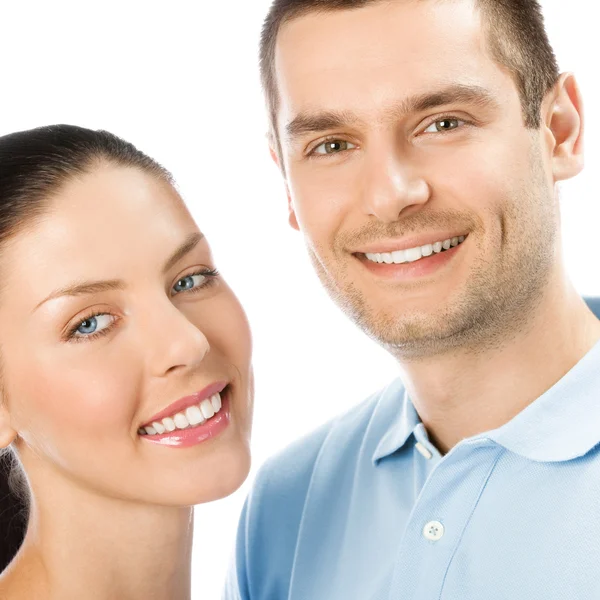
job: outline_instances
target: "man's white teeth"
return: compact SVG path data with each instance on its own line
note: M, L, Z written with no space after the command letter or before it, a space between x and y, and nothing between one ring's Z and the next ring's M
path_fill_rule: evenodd
M138 430L139 435L155 435L173 431L177 429L184 429L202 424L219 412L222 407L222 402L220 394L216 393L211 398L203 400L200 404L189 407L184 411L158 421L153 422L152 425Z
M400 250L388 253L369 253L365 254L366 258L371 261L379 263L393 264L400 264L410 262L414 262L424 257L428 257L435 253L439 253L443 250L447 250L458 245L464 241L466 236L460 236L417 247L404 250Z

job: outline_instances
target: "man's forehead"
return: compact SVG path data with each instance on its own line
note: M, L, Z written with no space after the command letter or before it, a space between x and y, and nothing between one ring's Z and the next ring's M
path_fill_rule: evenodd
M306 49L317 44L326 48L329 43L348 36L358 32L359 36L351 38L354 43L363 39L372 44L375 39L387 42L386 37L395 37L400 41L409 38L420 38L429 31L439 35L442 31L462 33L474 25L477 30L481 27L482 21L474 0L382 0L351 8L308 10L283 21L278 31L276 47L289 45L293 47ZM334 49L333 43L329 48Z
M291 21L281 31L276 52L275 73L279 99L279 124L286 126L300 114L328 111L357 113L362 108L385 107L388 111L407 103L419 104L417 97L441 93L450 85L485 88L491 96L507 77L503 77L497 64L491 59L484 45L479 16L471 2L414 2L378 3L360 9L308 14Z

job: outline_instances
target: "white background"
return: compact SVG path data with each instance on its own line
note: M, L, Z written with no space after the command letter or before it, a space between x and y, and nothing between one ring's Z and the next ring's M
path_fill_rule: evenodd
M243 488L228 499L198 508L193 568L194 598L218 598L232 545L239 511L257 467L269 455L337 413L342 412L397 375L392 359L365 337L331 304L311 271L300 235L288 227L285 199L278 172L269 159L265 137L266 125L258 79L256 54L259 30L270 0L163 1L37 2L3 0L0 6L0 134L46 124L62 122L109 130L133 142L172 171L199 225L208 235L220 268L244 304L254 330L257 388L253 449L254 463L251 476ZM587 106L587 170L562 188L563 226L566 261L576 285L583 294L600 294L597 226L600 214L595 180L600 160L600 107L600 86L597 76L598 45L594 3L587 0L544 0L548 30L562 69L577 72Z

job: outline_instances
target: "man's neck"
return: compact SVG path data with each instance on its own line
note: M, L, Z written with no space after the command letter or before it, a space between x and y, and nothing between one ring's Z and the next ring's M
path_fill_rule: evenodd
M513 333L497 349L478 352L457 350L445 355L412 362L401 361L406 389L432 441L443 454L463 439L497 428L509 421L562 378L600 339L600 323L573 288L569 284L558 292L551 292L532 316L527 329Z

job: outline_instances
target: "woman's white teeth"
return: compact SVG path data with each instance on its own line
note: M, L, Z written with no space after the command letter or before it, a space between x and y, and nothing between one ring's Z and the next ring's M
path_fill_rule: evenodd
M215 412L211 402L209 399L205 399L200 405L200 409L205 419L208 419L214 416Z
M435 253L439 253L443 250L447 250L458 245L464 241L466 236L460 236L417 247L404 250L400 250L388 253L366 253L366 258L372 262L391 264L400 264L408 262L414 262L424 257L428 257Z
M206 420L198 406L191 406L186 411L186 416L191 426L192 425L196 425L201 423Z
M171 432L175 430L176 429L176 425L173 419L168 417L162 420L162 422L165 427L166 431Z
M184 429L202 424L220 411L222 407L222 403L220 394L216 393L211 398L203 400L200 404L189 407L183 412L178 413L171 417L167 417L159 421L153 422L152 425L138 430L139 435L155 435L173 431L176 429Z
M190 424L186 416L182 413L177 413L174 417L174 421L177 428L179 429L183 429L188 428Z
M153 421L152 426L156 431L159 434L161 434L165 432L166 430L166 428L162 423L158 422L154 422Z

